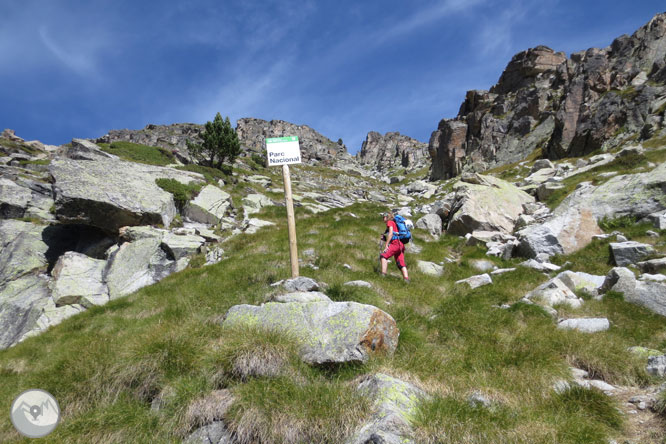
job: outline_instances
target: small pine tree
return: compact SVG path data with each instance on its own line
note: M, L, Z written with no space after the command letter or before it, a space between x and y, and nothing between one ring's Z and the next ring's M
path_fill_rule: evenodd
M220 169L225 160L229 160L229 163L233 163L235 159L240 153L240 143L236 132L231 125L228 116L223 120L219 112L215 116L213 123L209 121L205 124L204 130L199 136L201 143L195 143L187 141L188 149L192 156L200 162L207 164L211 167Z

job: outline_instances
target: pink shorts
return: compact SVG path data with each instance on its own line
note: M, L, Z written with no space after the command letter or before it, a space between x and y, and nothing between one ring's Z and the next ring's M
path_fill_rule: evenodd
M387 250L379 255L383 258L388 259L395 256L396 260L396 264L399 269L405 268L404 256L405 248L404 244L397 239L391 241Z

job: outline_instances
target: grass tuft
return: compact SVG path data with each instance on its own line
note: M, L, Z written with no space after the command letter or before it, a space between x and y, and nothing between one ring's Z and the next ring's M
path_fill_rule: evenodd
M231 173L231 168L225 165L224 165L219 169L201 165L191 164L176 167L176 169L198 173L203 175L206 181L209 183L217 185L219 180L227 181Z
M179 210L182 211L186 203L195 198L198 193L202 188L202 184L190 183L192 184L183 184L175 179L160 178L155 180L156 184L161 188L169 193L173 194L175 203Z

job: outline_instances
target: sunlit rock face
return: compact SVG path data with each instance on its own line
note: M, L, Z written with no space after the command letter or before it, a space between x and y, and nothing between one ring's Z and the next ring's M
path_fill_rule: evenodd
M368 133L356 158L360 164L377 171L385 173L393 169L398 169L403 168L409 172L430 165L430 160L426 144L396 132L389 132L383 135L373 131Z
M488 91L475 90L468 92L457 116L452 119L443 119L432 134L428 147L432 160L431 179L446 179L460 174L465 170L480 171L521 160L538 148L544 156L553 159L585 155L601 148L611 148L621 145L629 136L641 140L650 139L664 128L663 108L666 101L666 14L659 14L630 36L625 35L616 39L609 47L602 49L593 48L573 54L569 57L544 46L529 49L514 55L496 85Z

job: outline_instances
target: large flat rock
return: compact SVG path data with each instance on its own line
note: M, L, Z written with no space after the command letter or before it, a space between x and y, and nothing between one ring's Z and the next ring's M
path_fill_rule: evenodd
M499 231L505 233L511 233L514 229L517 219L523 212L523 203L534 203L534 198L506 181L489 176L474 175L473 177L459 181L455 186L455 197L451 205L451 211L447 218L448 219L447 232L451 234L462 235L478 230L487 231Z
M557 216L570 212L570 208L584 209L590 212L598 221L605 217L612 218L630 215L641 218L666 209L666 168L666 163L662 163L651 171L646 173L622 175L615 176L603 184L597 187L587 184L581 186L564 200L553 212Z
M393 354L398 342L399 331L392 317L376 307L353 302L269 303L260 306L238 305L230 308L223 322L224 327L243 325L273 329L293 335L301 344L301 358L309 364L337 364L349 362L366 362L372 353L381 351Z
M607 318L576 318L572 319L565 319L558 322L557 328L564 330L574 330L586 333L594 333L608 330L610 328L610 324Z
M199 193L195 199L188 203L185 209L185 213L186 217L193 221L203 223L216 225L220 223L231 204L230 194L213 185L206 185Z
M168 168L102 158L95 160L56 159L51 163L49 170L54 179L54 190L57 219L65 223L75 223L94 226L114 233L123 226L161 224L168 227L176 214L173 196L159 187L154 181L159 178L170 178L186 183L200 180L196 174Z
M597 222L592 211L586 208L575 208L575 207L559 213L544 223L544 225L551 230L565 254L570 254L583 248L589 244L595 235L599 235L603 233Z
M54 302L58 306L78 304L87 307L95 305L102 305L109 301L108 289L103 280L103 273L106 265L106 261L91 258L85 255L74 252L67 252L58 259L52 271L53 280L52 289Z
M145 286L152 285L168 275L178 270L178 262L169 259L161 246L161 240L157 238L144 238L133 242L124 243L115 251L111 253L107 266L105 279L108 286L110 299L118 298L129 294Z

